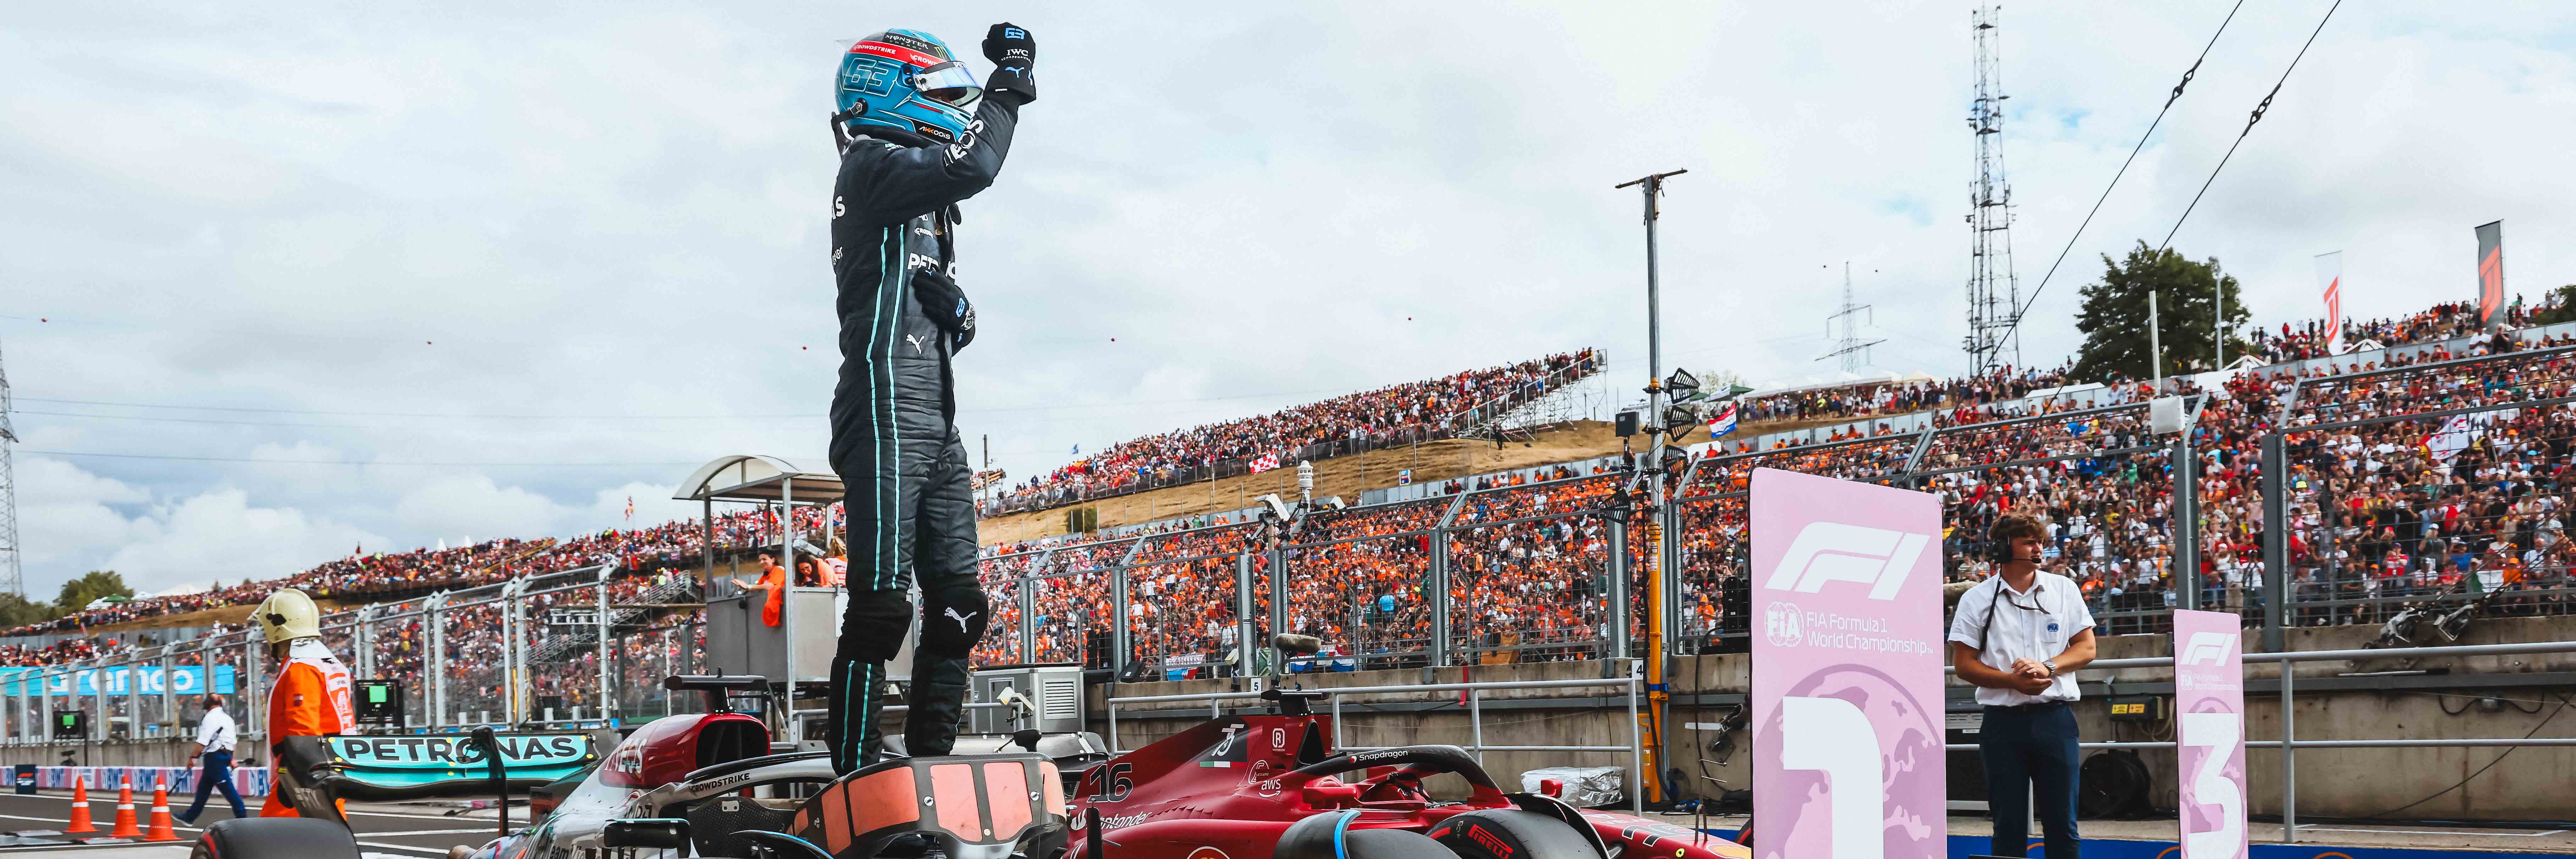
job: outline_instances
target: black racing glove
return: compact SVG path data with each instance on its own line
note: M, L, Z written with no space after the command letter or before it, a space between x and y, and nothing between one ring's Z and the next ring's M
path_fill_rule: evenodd
M935 270L924 269L913 272L910 282L917 302L922 310L950 340L950 355L961 351L974 340L976 320L974 308L961 289L952 279Z
M1024 28L1006 22L993 25L982 43L983 55L997 66L986 83L986 94L1008 93L1016 97L1017 103L1024 104L1035 101L1034 69L1034 40Z

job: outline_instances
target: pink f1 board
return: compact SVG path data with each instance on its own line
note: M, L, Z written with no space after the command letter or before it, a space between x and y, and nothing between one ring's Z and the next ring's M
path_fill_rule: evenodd
M2245 859L2248 855L2241 617L2225 612L2178 610L2174 613L2174 636L2178 770L2180 777L2180 859Z
M1940 572L1941 510L1935 495L1772 469L1756 469L1751 478L1752 679L1754 732L1755 859L1946 859L1947 847Z

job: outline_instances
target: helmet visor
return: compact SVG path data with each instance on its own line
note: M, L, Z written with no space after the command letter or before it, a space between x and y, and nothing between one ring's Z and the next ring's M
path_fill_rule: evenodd
M924 98L962 109L971 107L980 97L981 88L962 64L952 60L934 65L915 73L912 80L914 89Z

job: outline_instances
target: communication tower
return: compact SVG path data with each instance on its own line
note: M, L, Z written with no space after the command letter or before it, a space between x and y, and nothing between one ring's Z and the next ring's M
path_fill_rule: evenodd
M15 488L12 449L17 440L10 417L13 406L4 364L0 364L0 553L5 553L5 558L0 558L0 590L24 596L22 569L22 554L15 502Z
M1972 183L1971 210L1966 219L1973 230L1971 269L1968 279L1968 333L1963 344L1973 372L1982 373L2006 364L2020 366L2017 325L2020 309L2017 276L2012 267L2010 195L2001 143L2005 96L2000 80L1999 36L1997 32L1999 6L1981 6L1972 12L1975 85L1968 122L1975 136L1976 177Z
M1865 314L1870 315L1874 324L1873 305L1855 304L1848 263L1846 261L1841 305L1837 312L1827 318L1828 337L1836 323L1841 323L1841 336L1835 340L1836 348L1816 360L1840 357L1840 369L1846 372L1855 372L1866 364L1866 354L1869 347L1885 342L1884 339L1861 341L1859 332L1860 318Z

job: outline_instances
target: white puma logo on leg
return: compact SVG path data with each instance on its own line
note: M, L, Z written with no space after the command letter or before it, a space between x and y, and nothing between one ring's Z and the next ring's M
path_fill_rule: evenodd
M981 612L959 615L954 607L948 607L945 612L946 616L957 621L961 629L961 634L971 631L968 624L969 620Z
M907 334L904 338L914 347L916 354L920 354L923 350L922 343L917 335Z

